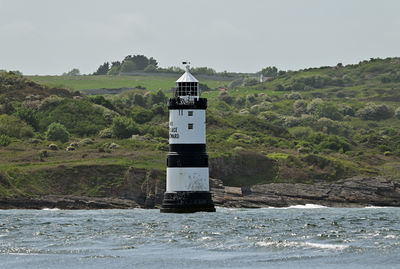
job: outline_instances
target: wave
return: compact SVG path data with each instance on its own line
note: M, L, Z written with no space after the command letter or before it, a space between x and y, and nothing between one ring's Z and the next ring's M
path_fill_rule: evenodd
M305 248L303 247L310 248L326 249L333 250L343 250L349 247L348 245L338 244L326 244L307 242L286 241L275 241L269 242L259 241L261 242L256 242L255 245L261 247L275 247L279 248L290 247L300 247Z
M386 206L367 206L363 208L370 209L375 209L390 208L394 208L396 207Z
M324 208L328 208L325 206L314 204L306 204L304 205L295 205L287 207L284 207L284 209L300 208L301 209L313 209Z
M40 210L49 211L58 211L62 209L56 208L44 208Z

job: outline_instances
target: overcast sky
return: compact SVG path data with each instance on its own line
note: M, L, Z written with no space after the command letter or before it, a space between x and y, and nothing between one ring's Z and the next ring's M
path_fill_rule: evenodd
M255 72L267 66L276 66L282 70L291 70L328 65L355 63L373 57L389 57L400 56L400 1L394 0L301 0L244 0L240 1L232 0L162 0L158 1L146 0L11 0L0 0L0 69L19 70L26 74L60 74L74 68L80 69L82 73L92 73L105 61L121 60L128 54L142 54L156 58L162 67L179 66L182 60L190 60L193 66L208 66L220 71Z

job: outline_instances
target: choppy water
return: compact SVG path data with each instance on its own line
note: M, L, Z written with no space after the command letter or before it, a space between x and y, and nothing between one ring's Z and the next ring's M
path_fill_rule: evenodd
M0 268L206 268L386 268L400 268L400 208L374 208L352 209L324 208L310 206L305 207L254 209L232 209L218 208L216 213L174 214L160 214L158 210L83 210L79 211L51 210L0 210Z

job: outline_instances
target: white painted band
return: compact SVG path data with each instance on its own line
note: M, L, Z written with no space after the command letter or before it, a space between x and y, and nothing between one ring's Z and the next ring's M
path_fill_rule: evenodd
M171 109L169 112L169 144L206 144L206 110L194 109L193 110L187 109Z
M167 192L176 191L209 191L209 168L205 167L193 168L174 167L170 168L167 168Z

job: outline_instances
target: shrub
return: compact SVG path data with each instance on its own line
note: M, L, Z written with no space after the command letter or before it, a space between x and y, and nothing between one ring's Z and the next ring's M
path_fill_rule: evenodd
M354 116L355 113L353 108L351 106L344 104L343 104L338 107L339 112L345 116Z
M156 128L155 126L154 132L154 136L156 137L169 138L169 133L168 129L163 127L157 126Z
M357 116L364 120L380 120L387 119L393 116L393 113L389 107L385 104L377 105L374 103L369 103L364 106L364 108L359 109L356 114Z
M63 98L56 96L52 95L42 100L38 108L40 111L44 111L49 109L54 108L60 104L63 100Z
M146 123L152 119L153 115L152 111L147 109L139 109L133 113L133 117L134 121L140 124Z
M253 78L245 78L243 81L243 86L252 86L257 84L260 82L257 79Z
M146 105L145 100L142 94L138 94L138 93L134 95L133 99L133 103L140 106L144 107Z
M107 123L103 113L103 110L89 102L85 100L77 99L64 99L60 104L45 111L41 115L40 125L42 130L52 123L57 122L63 124L69 132L81 136L86 136L96 134L100 130L106 127Z
M291 100L297 100L302 99L302 97L300 93L296 92L290 92L292 93L285 94L285 98Z
M156 150L161 151L167 151L169 150L169 146L167 144L163 143L159 143L158 145L157 143Z
M32 127L25 123L25 122L14 116L10 116L5 114L1 115L0 116L0 133L8 136L11 137L21 138L26 137L33 137L33 132Z
M302 123L301 122L300 118L291 116L288 116L284 118L284 126L287 127L293 127L298 126Z
M295 115L299 115L303 114L307 112L307 102L303 100L296 100L293 105L293 108Z
M241 133L233 133L227 140L227 142L234 143L241 143L250 144L252 142L252 138L249 136L245 134Z
M11 143L11 141L10 137L4 134L1 134L0 137L0 146L6 147L7 146Z
M315 122L314 116L302 114L301 117L296 117L288 116L284 118L284 124L286 127L305 126L313 126L313 125Z
M168 99L164 93L160 90L156 92L157 93L152 92L146 96L147 102L147 103L150 107L155 104L159 104L166 103L166 102Z
M323 117L328 118L334 120L340 120L344 117L343 116L339 111L336 106L330 103L324 102L320 102L316 107L313 113L317 118L321 118Z
M321 133L314 133L305 139L308 143L309 142L314 145L314 148L320 151L325 150L329 150L346 152L347 151L351 148L349 143L344 139L335 135L328 135Z
M31 126L36 130L38 130L39 126L39 122L38 113L34 110L30 108L20 108L18 109L17 109L15 114L22 120L29 124Z
M266 112L261 112L258 116L258 118L265 120L269 122L273 122L279 119L280 119L280 118L279 114L276 113L272 111L264 111Z
M98 135L101 138L111 138L113 133L111 128L107 128L102 130L101 130Z
M138 133L138 129L133 120L130 118L124 116L114 117L111 127L112 132L115 137L120 138L128 138L132 136L133 134L137 134Z
M105 98L101 95L97 95L89 98L94 103L102 106L112 110L115 110L115 108L111 101Z
M294 137L298 139L301 138L307 137L313 132L312 128L308 127L298 126L299 127L294 127L289 130L289 131Z
M60 141L63 143L67 142L69 140L70 136L69 132L67 130L64 125L55 122L49 125L45 135L46 135L46 139L50 141Z
M223 91L219 94L218 99L227 103L231 105L233 103L234 99L234 98L230 96L228 92L224 91Z
M252 104L256 102L256 99L254 95L248 95L246 98L247 102L250 104Z
M316 98L312 100L307 106L307 112L311 114L313 114L319 105L320 104L324 101L323 100L319 98Z

